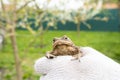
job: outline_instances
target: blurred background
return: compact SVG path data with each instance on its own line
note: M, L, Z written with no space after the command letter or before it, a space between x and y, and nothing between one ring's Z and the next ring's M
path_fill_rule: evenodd
M92 47L97 50L101 52L105 55L111 58L117 62L120 63L120 4L119 0L0 0L0 80L39 80L40 75L34 72L34 64L37 59L44 56L46 52L52 50L52 39L55 37L60 37L64 35L66 35L71 38L72 41L78 46L87 46Z

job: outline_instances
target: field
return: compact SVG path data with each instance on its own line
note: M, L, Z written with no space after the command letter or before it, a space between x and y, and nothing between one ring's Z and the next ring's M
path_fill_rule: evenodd
M34 72L34 64L35 60L45 55L45 52L52 49L52 41L53 37L59 37L63 35L66 35L71 38L74 43L78 46L88 46L92 47L101 52L107 56L111 58L120 63L120 33L118 32L89 32L81 31L80 35L79 37L75 31L50 31L46 32L43 36L37 36L39 37L34 36L27 31L17 31L17 35L16 33L17 38L17 42L19 50L19 53L21 60L23 75L23 80L37 80L39 79L39 75ZM6 38L5 44L3 50L0 51L0 77L3 77L3 80L15 80L15 77L13 76L16 76L15 68L14 64L15 64L14 60L14 56L12 51L11 42L9 39L10 38Z

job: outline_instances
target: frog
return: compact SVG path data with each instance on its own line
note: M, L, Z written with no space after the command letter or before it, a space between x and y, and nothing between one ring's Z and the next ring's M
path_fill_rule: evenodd
M67 36L65 35L61 37L57 37L53 38L53 43L52 47L53 47L52 51L48 51L46 54L46 56L48 59L52 59L58 56L64 56L67 55L75 57L74 58L70 60L79 60L80 61L81 56L82 58L82 52L81 52L79 47L74 44L73 41Z

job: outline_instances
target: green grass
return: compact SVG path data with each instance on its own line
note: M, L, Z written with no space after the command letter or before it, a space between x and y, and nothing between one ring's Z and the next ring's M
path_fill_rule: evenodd
M37 38L29 33L28 31L17 31L17 42L19 50L19 54L21 59L21 61L23 72L23 80L28 80L29 77L32 80L38 80L39 78L39 76L34 72L34 68L33 68L35 60L45 55L45 52L51 50L52 48L52 41L53 37L59 37L65 35L66 35L71 38L74 43L78 46L89 46L94 48L101 52L107 56L111 58L120 63L120 33L118 32L89 32L81 31L80 35L79 37L75 31L48 31L43 37L43 41L41 41L41 37L39 35ZM15 65L13 53L11 45L11 42L7 37L5 45L2 51L0 51L0 69L5 69L4 80L14 80L16 79L12 76L16 76L15 69ZM30 42L35 38L37 39L30 45L29 46ZM45 45L41 48L40 46L42 42Z

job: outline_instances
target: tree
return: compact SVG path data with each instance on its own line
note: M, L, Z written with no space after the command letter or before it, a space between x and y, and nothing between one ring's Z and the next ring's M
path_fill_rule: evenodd
M79 35L80 29L80 27L81 23L85 24L88 28L92 28L91 27L90 25L86 23L86 20L93 18L95 15L99 13L102 7L102 5L103 1L101 0L70 0L72 1L66 0L57 0L55 3L54 0L44 0L46 1L41 1L41 3L42 4L38 3L43 6L39 6L45 10L48 10L46 11L50 14L59 21L60 21L65 24L66 21L70 21L76 23L77 25L77 31Z
M15 63L17 74L17 80L22 80L21 64L20 60L19 55L17 44L16 37L16 33L15 29L17 25L17 21L19 18L19 16L17 16L22 14L19 12L19 11L23 9L27 4L31 2L32 1L25 2L25 4L21 6L20 5L18 9L17 7L18 7L17 3L18 5L18 1L16 0L9 1L9 4L5 4L3 0L0 0L1 4L0 17L0 22L4 25L2 26L7 26L4 28L6 28L10 35L9 34L10 37L13 49L14 59L15 57Z

